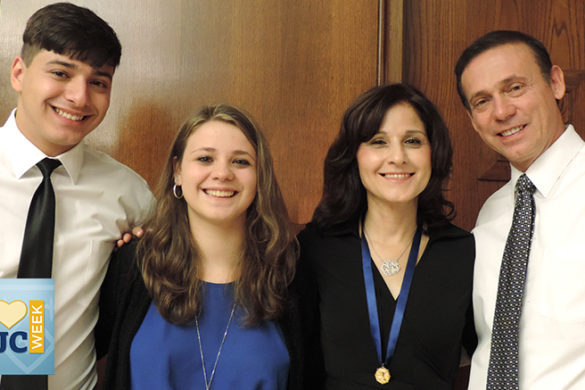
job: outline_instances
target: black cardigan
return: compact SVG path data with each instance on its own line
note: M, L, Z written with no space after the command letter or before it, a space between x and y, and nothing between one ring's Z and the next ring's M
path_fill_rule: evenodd
M95 333L98 359L107 354L107 361L106 372L102 388L109 390L126 390L130 388L130 349L133 338L141 325L151 303L151 300L142 279L135 259L136 243L131 243L118 250L112 257L106 277L102 285L100 299L100 314ZM285 313L278 323L282 330L287 348L289 352L290 362L288 385L288 390L301 390L303 378L302 351L298 305L295 293L291 291L291 297Z

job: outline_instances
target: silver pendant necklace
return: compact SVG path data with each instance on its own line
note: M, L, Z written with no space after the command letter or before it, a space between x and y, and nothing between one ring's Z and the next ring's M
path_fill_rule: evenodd
M376 251L374 247L373 241L369 238L367 234L364 226L363 230L370 247L378 259L380 259L382 262L380 269L381 274L385 276L392 276L400 272L401 268L400 264L398 261L404 254L412 243L408 242L405 248L395 260L391 259L384 260Z
M227 336L228 332L234 313L236 304L234 302L232 308L226 328L218 350L218 351L209 381L207 381L207 377L205 364L200 333L198 322L198 317L195 318L195 321L198 341L202 366L205 385L205 390L210 390L212 382L213 381L216 369L223 346Z

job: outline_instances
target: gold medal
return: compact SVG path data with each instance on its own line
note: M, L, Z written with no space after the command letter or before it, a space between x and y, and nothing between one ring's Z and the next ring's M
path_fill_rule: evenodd
M376 370L375 374L375 378L377 382L381 384L385 384L388 383L391 377L389 370L386 367L382 366Z

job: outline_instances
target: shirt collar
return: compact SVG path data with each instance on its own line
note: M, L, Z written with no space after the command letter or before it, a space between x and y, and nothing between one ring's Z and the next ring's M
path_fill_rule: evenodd
M16 124L15 117L16 109L14 109L9 116L3 127L4 136L4 141L2 146L15 176L20 179L27 171L47 156L24 136L18 128ZM56 157L61 162L68 174L74 184L77 182L83 162L84 150L84 145L81 143L68 151Z
M446 224L430 228L428 233L431 241L443 240L444 239L455 239L463 237L470 233L458 228L450 223L446 223ZM357 238L360 238L359 227L359 219L342 223L328 229L322 232L323 236L339 236L352 235Z
M358 238L360 237L359 230L359 220L350 220L333 226L329 228L323 230L322 233L325 236L334 236L353 235Z
M564 173L572 161L583 147L585 143L576 132L572 125L568 125L565 130L557 140L540 156L531 164L526 173L539 192L546 198L550 193L555 184ZM522 172L511 165L511 179L512 183L516 183Z

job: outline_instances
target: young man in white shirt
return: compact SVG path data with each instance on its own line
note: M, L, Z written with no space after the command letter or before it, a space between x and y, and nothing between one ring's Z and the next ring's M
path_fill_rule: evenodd
M572 126L564 123L557 102L566 94L563 70L552 64L545 46L533 37L516 31L494 31L479 38L462 53L455 68L459 94L474 128L485 143L511 162L511 180L487 200L480 212L475 229L476 251L473 300L475 320L479 343L472 359L469 389L485 389L492 346L493 324L503 252L512 222L515 198L514 189L519 177L524 173L537 188L534 194L535 218L522 300L518 338L518 389L538 390L585 389L585 285L582 278L585 273L585 202L585 144Z
M58 159L62 164L50 176L55 194L55 229L52 274L55 284L55 374L48 377L48 388L52 390L73 389L93 389L97 381L93 329L97 321L99 291L115 241L132 226L142 223L152 207L153 198L146 182L135 172L103 153L93 150L81 141L101 123L108 109L114 73L120 59L121 46L115 33L108 24L90 10L67 3L58 3L44 7L31 16L24 31L21 55L14 60L11 69L11 85L17 93L17 106L0 131L0 246L0 278L16 278L29 204L43 176L35 164L47 157Z

